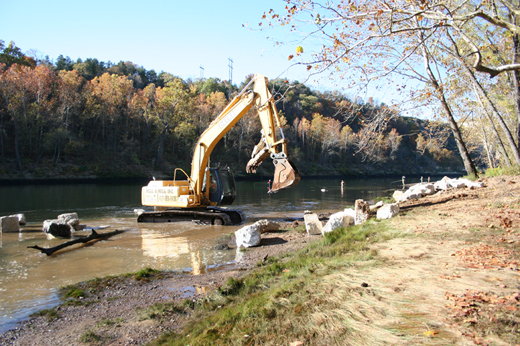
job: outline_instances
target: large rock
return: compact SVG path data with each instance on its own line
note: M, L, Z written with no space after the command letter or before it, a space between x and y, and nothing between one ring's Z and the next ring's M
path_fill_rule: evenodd
M369 203L361 199L359 199L355 201L355 212L354 225L358 225L362 224L367 221L370 215L370 208Z
M15 217L17 217L19 221L19 225L26 225L26 219L24 214L23 213L19 213L19 214L10 215L10 216Z
M371 213L374 213L385 204L384 203L383 201L380 201L373 205L370 205L370 209Z
M277 222L272 221L264 219L265 220L260 220L255 223L256 224L260 227L260 233L263 233L273 231L278 231L280 228L280 224Z
M354 224L354 218L346 212L342 211L331 215L328 221L322 229L322 234L325 235L325 233L331 232L339 228L343 227L347 227L353 224Z
M2 233L17 232L19 232L19 220L17 216L5 216L0 218L0 229Z
M50 236L57 237L70 238L72 234L72 226L67 223L65 219L57 219L53 220L45 220L43 223L43 230L46 234Z
M74 213L66 213L58 215L58 220L63 220L68 224L73 227L74 227L78 226L80 221L78 216L76 212L72 212Z
M318 217L318 215L309 211L305 211L304 214L304 219L306 230L308 235L313 235L322 234L322 230L323 226L321 222Z
M246 248L252 247L260 245L261 241L261 228L257 223L247 226L241 228L235 232L236 242L237 248L245 247Z
M392 204L386 204L381 207L377 212L377 216L376 216L378 220L385 219L389 219L395 216L399 213L399 205L398 203L394 203Z
M421 196L432 195L436 192L436 190L433 183L421 183L419 184L414 185L407 191L410 191L410 194L420 194Z

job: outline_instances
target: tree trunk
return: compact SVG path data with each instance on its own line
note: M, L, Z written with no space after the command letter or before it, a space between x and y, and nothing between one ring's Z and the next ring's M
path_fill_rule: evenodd
M429 58L429 54L426 50L423 40L420 40L425 66L425 69L429 77L430 81L436 92L444 113L447 117L450 128L453 134L462 160L466 171L468 175L479 176L467 149L462 137L460 130L450 109L446 99L442 88L439 84L430 66Z
M160 168L161 164L162 157L164 150L164 145L166 134L167 134L168 124L164 124L164 127L159 140L159 146L158 144L157 154L155 162L157 168Z
M517 148L520 147L520 71L514 69L511 74L512 80L512 95L514 102L516 115L517 117L516 136ZM520 64L520 36L517 34L513 34L512 39L513 44L512 51L512 60L511 58L513 64ZM512 14L513 23L516 25L516 15ZM518 7L518 1L517 4Z
M508 155L504 145L496 128L491 116L490 116L481 99L477 89L475 85L474 86L474 91L478 101L483 111L486 115L488 119L490 122L492 128L499 147L506 161L506 166L511 166L511 162Z
M19 131L18 122L16 117L17 116L13 114L13 120L15 132L14 139L15 153L18 165L19 170L20 172L22 171L22 167L21 158L19 152Z
M489 97L487 93L481 85L476 78L474 74L465 63L464 61L461 61L462 65L475 86L480 92L491 108L492 112L494 116L498 121L505 135L511 150L515 159L517 165L520 165L520 153L513 137L507 125L492 101Z

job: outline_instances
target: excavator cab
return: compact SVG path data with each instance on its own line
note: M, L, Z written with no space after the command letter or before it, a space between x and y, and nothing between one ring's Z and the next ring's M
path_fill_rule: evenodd
M209 184L204 184L203 190L205 190L205 187L209 185L209 198L211 202L215 202L219 205L231 205L236 197L236 190L234 177L232 173L229 168L217 167L219 168L209 168Z

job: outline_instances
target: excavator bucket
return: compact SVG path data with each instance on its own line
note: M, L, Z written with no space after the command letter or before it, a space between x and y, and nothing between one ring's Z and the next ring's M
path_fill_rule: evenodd
M272 187L270 191L272 193L291 187L298 184L300 180L300 175L298 170L290 160L286 158L282 158L273 160L275 168L274 177Z

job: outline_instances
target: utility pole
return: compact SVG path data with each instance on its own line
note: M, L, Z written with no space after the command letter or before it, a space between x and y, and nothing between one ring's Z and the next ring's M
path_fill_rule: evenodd
M229 68L229 83L232 84L232 80L233 64L233 60L230 58L228 58L229 62L228 66Z
M200 78L203 79L204 79L204 69L202 65L200 67Z

